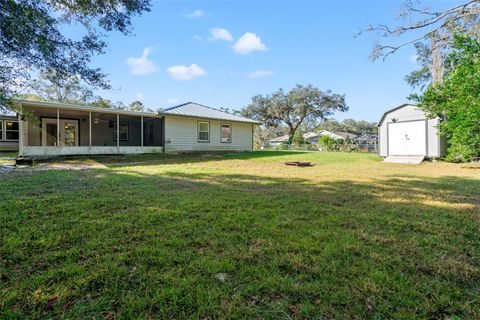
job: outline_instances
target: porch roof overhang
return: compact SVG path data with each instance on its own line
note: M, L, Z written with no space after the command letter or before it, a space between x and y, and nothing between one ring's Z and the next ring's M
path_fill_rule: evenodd
M31 107L46 108L50 108L66 110L79 111L101 113L116 114L134 116L155 117L159 117L159 113L149 112L143 112L131 111L113 108L101 108L89 106L76 105L63 103L53 102L38 101L22 100L15 100L15 102L21 106Z

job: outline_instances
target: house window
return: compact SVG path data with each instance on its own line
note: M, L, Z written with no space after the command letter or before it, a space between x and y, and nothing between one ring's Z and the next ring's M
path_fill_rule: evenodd
M209 142L209 132L210 132L209 128L210 124L209 122L205 122L199 121L198 124L198 142Z
M119 135L120 141L128 141L129 139L129 126L127 122L120 122L119 125ZM113 131L113 140L116 141L117 141L116 137L117 133L117 122L114 122Z
M224 143L231 143L232 139L232 135L231 126L230 124L221 124L221 142Z
M5 139L11 141L18 141L19 139L19 125L18 121L5 121Z

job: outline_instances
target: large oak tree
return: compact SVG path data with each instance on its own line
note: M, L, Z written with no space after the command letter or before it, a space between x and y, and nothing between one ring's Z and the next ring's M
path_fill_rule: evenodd
M251 103L242 110L242 114L246 116L263 122L265 126L270 127L287 126L290 143L298 128L306 121L310 121L324 119L331 115L337 111L343 112L348 110L345 100L345 96L333 93L329 90L324 92L317 88L310 85L303 86L299 85L287 92L281 89L270 95L258 95L253 97Z
M0 5L0 106L11 106L11 97L28 83L29 76L35 71L44 72L54 72L58 77L63 79L73 76L77 76L88 85L105 89L109 87L105 74L98 68L89 66L92 57L97 54L103 54L106 47L104 36L105 31L117 31L128 35L131 31L131 21L132 17L150 9L150 0L1 0ZM77 39L69 38L62 33L62 29L67 23L82 27L83 35Z

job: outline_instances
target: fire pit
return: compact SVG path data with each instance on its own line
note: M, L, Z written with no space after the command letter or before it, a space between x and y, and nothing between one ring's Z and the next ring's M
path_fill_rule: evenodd
M306 162L294 161L292 162L285 162L285 165L292 166L303 167L314 166L310 163L312 162Z

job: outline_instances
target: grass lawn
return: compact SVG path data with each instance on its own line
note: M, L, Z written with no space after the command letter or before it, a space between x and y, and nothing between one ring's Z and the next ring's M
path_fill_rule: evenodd
M200 155L176 156L157 155L90 160L98 165L89 170L19 170L0 176L0 318L220 318L311 318L472 319L480 317L480 166L463 164L427 163L417 166L386 164L374 155L340 153L278 152L273 151L211 156ZM312 161L316 166L305 168L288 167L282 164L288 160Z

